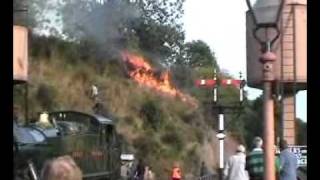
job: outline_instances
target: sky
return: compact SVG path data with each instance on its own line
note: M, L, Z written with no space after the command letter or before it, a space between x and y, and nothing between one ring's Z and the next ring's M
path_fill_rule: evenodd
M186 41L198 40L202 40L207 43L214 52L218 63L221 68L226 70L235 77L239 77L239 71L243 72L246 78L246 34L245 11L247 10L247 6L245 0L186 0L184 7L185 13L183 19L186 36ZM304 121L307 121L307 115L306 113L307 107L306 103L307 91L300 91L297 96L296 108L297 112L296 116ZM249 99L254 99L262 94L263 91L247 87L246 90L248 91Z

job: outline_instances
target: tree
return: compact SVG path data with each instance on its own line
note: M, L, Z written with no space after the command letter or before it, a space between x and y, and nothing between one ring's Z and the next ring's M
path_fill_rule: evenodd
M182 7L185 0L171 0L170 2L164 1L148 0L141 0L136 2L138 7L141 12L140 18L135 21L131 24L131 27L134 31L139 39L140 45L142 49L159 58L162 64L165 65L170 66L175 63L176 59L180 58L184 43L185 36L184 32L182 28L181 18L184 12Z
M189 42L183 45L183 49L172 66L171 65L171 70L173 74L173 78L178 86L182 88L193 88L195 80L200 78L205 79L211 79L214 74L214 69L216 69L218 74L220 68L217 63L213 52L206 43L200 40ZM202 96L204 95L197 90L196 94ZM211 94L205 93L207 95L211 96ZM224 74L221 76L225 76ZM188 74L188 76L185 75Z
M175 85L179 88L188 89L193 87L194 86L195 74L193 70L189 67L184 65L173 65L170 67L170 71L172 75L172 80L173 80Z
M58 27L57 29L57 24L59 24L59 17L56 15L59 13L58 9L60 6L60 1L52 0L45 0L47 1L39 0L14 0L14 9L19 11L14 11L14 22L21 25L21 21L23 21L22 25L26 25L32 32L40 33L39 32L43 33L45 31L49 32L51 35L60 36L59 29ZM24 9L28 11L20 11Z
M184 39L184 32L182 32L182 28L175 27L171 25L162 25L153 20L149 20L151 21L146 23L141 21L137 23L139 24L133 26L134 31L136 32L136 36L138 37L141 49L153 55L153 58L158 58L163 65L170 66L174 64L179 57L181 53L183 47Z
M213 52L211 50L209 46L204 42L200 40L196 40L198 41L193 41L185 44L185 52L186 58L181 62L179 62L179 63L187 65L194 68L197 67L211 67L212 69L215 68L218 70L216 59Z
M245 145L246 143L249 147L252 145L252 141L255 136L259 136L262 137L263 135L263 120L262 116L263 110L263 101L262 96L261 96L256 99L252 101L248 101L244 103L242 113L238 116L233 116L230 123L229 128L229 130L234 132L238 132L240 136L244 137L245 141Z

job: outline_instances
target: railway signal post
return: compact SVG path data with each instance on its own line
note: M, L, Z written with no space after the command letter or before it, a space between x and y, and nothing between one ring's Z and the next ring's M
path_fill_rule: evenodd
M240 79L218 79L216 70L214 70L214 78L212 79L204 79L196 80L195 85L201 88L213 88L213 104L212 108L218 110L218 125L219 123L218 134L215 136L218 138L219 142L219 180L223 180L224 179L223 175L224 167L224 140L225 136L226 136L224 132L225 128L225 120L224 116L228 109L232 111L240 108L244 99L243 97L244 93L244 90L245 82L242 78L242 75L240 71ZM239 88L239 102L241 102L237 105L223 105L218 101L219 95L219 88L225 86L234 86Z

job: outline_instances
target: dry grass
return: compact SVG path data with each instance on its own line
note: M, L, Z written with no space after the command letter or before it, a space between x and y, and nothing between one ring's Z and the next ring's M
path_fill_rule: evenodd
M139 86L134 82L129 79L113 75L108 70L103 74L99 76L94 67L86 64L77 64L71 65L58 58L53 58L49 60L45 59L32 60L30 66L30 78L31 86L30 99L34 98L37 89L41 83L46 83L54 87L57 93L55 100L57 103L55 110L64 109L91 112L93 103L86 94L90 87L91 83L98 84L103 102L114 116L118 118L117 128L118 132L124 137L128 144L132 145L134 141L142 137L151 138L148 142L157 144L158 148L155 152L148 152L145 158L154 169L158 179L163 179L167 178L167 171L162 167L170 167L174 161L180 161L183 166L183 170L192 174L198 173L199 165L204 159L210 168L215 168L217 157L216 142L207 140L203 145L199 140L199 132L209 130L208 126L200 115L190 116L195 110L188 105L176 99L159 95L152 90ZM141 106L145 103L147 99L158 103L164 116L164 120L158 130L144 129L144 121L140 114ZM173 145L161 143L161 138L166 132L171 125L184 146L178 152ZM35 113L44 109L33 99L31 111ZM208 140L208 137L213 136L213 131L209 133L203 133L203 138ZM135 149L138 151L143 151L143 149Z
M32 70L30 73L31 79L31 83L33 94L36 89L41 83L44 83L54 87L57 92L57 95L55 100L58 104L57 109L64 109L84 111L88 112L93 105L89 98L88 98L86 94L86 90L88 90L90 86L87 86L76 78L75 74L78 71L67 71L65 66L59 61L55 62L43 60L31 64Z

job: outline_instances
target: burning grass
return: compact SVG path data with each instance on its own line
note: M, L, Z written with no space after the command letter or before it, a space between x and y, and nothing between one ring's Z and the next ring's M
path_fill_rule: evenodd
M187 94L185 94L174 86L171 79L169 71L160 72L155 70L148 62L143 56L126 51L123 51L121 54L124 62L126 63L129 76L140 85L146 87L150 88L162 94L173 97L177 97L194 107L198 107L197 101L193 98Z

